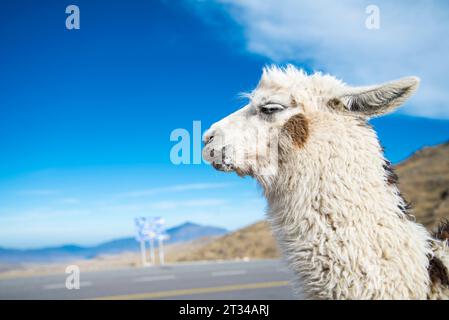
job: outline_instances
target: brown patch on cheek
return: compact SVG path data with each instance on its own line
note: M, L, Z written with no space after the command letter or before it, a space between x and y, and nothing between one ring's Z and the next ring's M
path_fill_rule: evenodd
M283 126L283 131L287 133L291 138L293 142L296 146L300 148L304 145L307 140L309 133L309 124L307 118L302 114L296 114L289 119Z

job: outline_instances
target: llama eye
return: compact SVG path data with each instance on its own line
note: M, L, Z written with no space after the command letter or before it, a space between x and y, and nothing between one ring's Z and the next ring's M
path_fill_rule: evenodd
M268 104L260 107L260 112L264 114L270 115L276 112L277 112L281 111L285 109L285 107L279 104Z

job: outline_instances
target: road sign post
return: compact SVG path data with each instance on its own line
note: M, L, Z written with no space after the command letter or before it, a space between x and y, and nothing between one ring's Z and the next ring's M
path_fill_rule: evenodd
M149 264L146 259L146 255L145 242L146 241L142 240L140 242L141 253L142 265L145 266L149 265Z
M161 265L164 265L165 261L164 250L163 241L163 237L161 236L159 236L158 239L159 257L159 261Z
M139 217L135 218L135 222L137 233L136 240L140 242L142 261L143 266L150 265L150 264L155 265L156 263L155 259L154 244L154 240L157 238L158 242L159 262L162 266L165 262L165 258L164 251L163 240L168 239L168 236L165 232L165 220L159 217L155 218L145 217ZM146 257L146 252L145 243L147 240L149 242L150 252L150 263L147 262Z
M149 239L150 247L150 254L151 262L154 266L155 262L154 247L154 239L152 238Z

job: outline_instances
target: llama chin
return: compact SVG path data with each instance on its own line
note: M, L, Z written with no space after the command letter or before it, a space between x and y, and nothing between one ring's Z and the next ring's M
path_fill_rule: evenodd
M222 162L210 161L216 169L254 177L261 185L268 203L267 216L284 257L296 277L293 282L295 287L309 298L324 299L432 299L449 298L448 256L447 239L431 236L424 227L413 220L407 203L402 197L396 185L397 178L384 156L376 134L367 121L371 117L383 115L393 111L408 99L419 86L419 78L409 77L383 84L366 87L351 87L331 76L318 73L308 75L292 66L286 68L270 67L264 69L260 82L253 92L247 94L249 101L246 106L216 123L205 133L203 155L217 155ZM238 150L239 152L222 152L227 150Z

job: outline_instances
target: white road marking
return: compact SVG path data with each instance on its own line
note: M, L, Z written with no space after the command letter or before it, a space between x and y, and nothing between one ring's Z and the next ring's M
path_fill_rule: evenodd
M66 283L55 283L57 284L52 284L44 285L43 288L45 290L65 289L68 290L65 284ZM83 282L80 282L80 289L84 288L82 287L87 287L92 286L92 283L87 281ZM73 290L75 290L74 288Z
M247 271L245 270L231 270L229 271L221 271L213 272L210 274L214 277L227 276L238 275L242 275L247 273Z
M175 279L175 275L163 275L159 276L155 276L138 278L133 280L135 282L148 282L157 281L170 280Z

